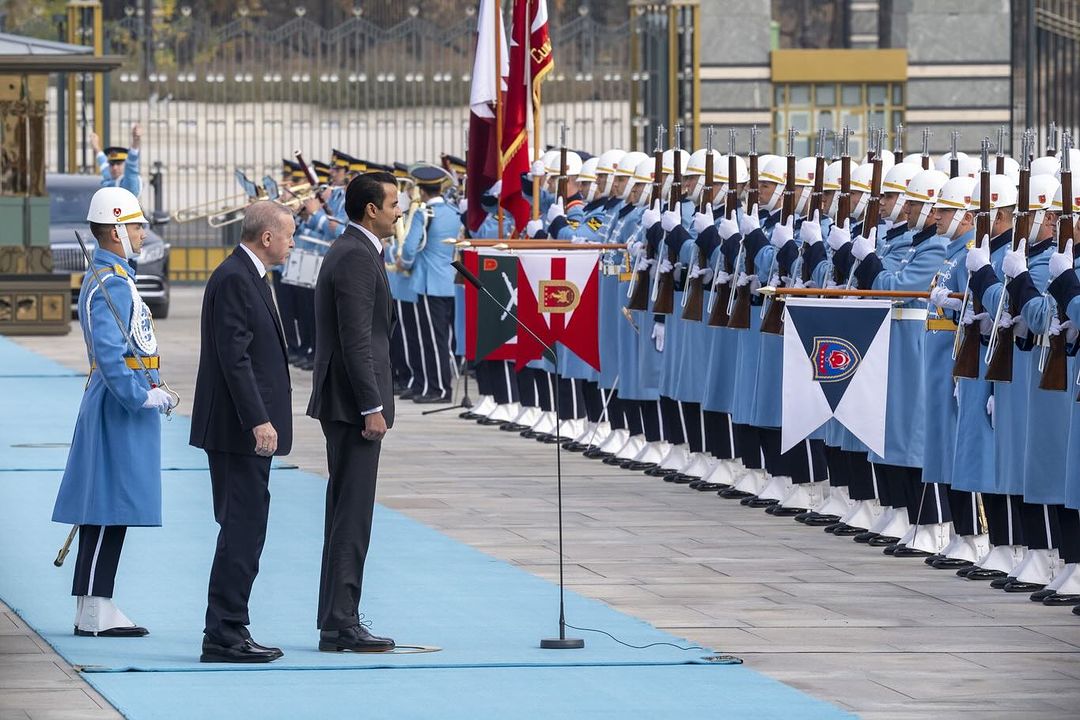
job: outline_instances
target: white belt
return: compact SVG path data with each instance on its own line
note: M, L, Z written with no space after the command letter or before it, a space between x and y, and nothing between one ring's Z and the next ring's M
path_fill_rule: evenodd
M891 320L910 320L922 322L927 321L928 313L927 309L913 308L893 308Z

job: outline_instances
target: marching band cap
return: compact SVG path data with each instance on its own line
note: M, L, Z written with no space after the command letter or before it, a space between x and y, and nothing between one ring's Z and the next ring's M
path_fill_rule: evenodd
M446 171L439 167L426 164L422 164L412 168L411 175L419 186L428 189L438 189L448 179Z
M338 168L343 168L350 172L363 172L366 168L366 162L334 148L332 152L332 164Z
M400 178L409 176L409 167L407 164L399 162L393 162L393 173L395 176Z
M317 160L311 161L311 167L319 181L324 183L329 181L329 170L330 168L328 164Z
M456 156L447 154L442 157L447 165L449 165L449 169L454 172L460 174L464 174L466 171L466 164L464 160Z
M103 151L110 163L123 162L127 160L129 152L127 147L112 146L104 149Z
M393 174L393 167L377 163L368 162L366 165L366 173L381 172L387 172Z

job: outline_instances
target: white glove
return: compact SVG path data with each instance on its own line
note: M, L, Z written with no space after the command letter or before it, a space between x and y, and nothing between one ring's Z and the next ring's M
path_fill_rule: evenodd
M722 217L718 226L718 233L722 240L726 240L734 235L739 234L739 224L736 220L726 215Z
M680 212L673 210L668 210L663 212L661 219L661 223L662 229L666 232L670 232L680 225L681 221Z
M979 329L980 335L989 335L993 328L993 322L988 312L983 312L976 314L973 309L973 306L969 305L965 311L962 320L962 325L974 325L977 321Z
M930 303L942 309L956 311L961 309L961 300L949 297L950 291L946 286L938 285L931 290L930 297Z
M813 220L805 220L800 227L800 236L804 244L811 245L822 242L822 232L820 222L820 213L815 211Z
M1047 332L1048 336L1055 336L1061 333L1065 329L1065 325L1071 324L1071 321L1064 323L1061 322L1056 312L1051 314L1050 323Z
M827 241L831 249L835 252L851 241L849 223L845 221L844 225L834 224L831 229Z
M672 272L674 267L670 260L666 258L661 259L658 268L658 272L664 274Z
M995 399L993 394L991 394L988 399L986 406L986 412L989 417L991 426L993 429L995 426Z
M1067 244L1065 253L1053 252L1049 260L1049 275L1051 282L1073 266L1073 242L1070 240Z
M546 214L546 219L549 224L560 217L565 217L565 211L562 198L560 197L555 200L550 206Z
M732 276L731 274L724 271L720 270L716 276L715 283L721 285L725 284L730 283Z
M655 264L655 260L648 258L643 254L638 256L634 269L635 272L643 272L647 271Z
M739 272L736 284L737 287L741 287L745 286L749 284L751 280L751 276L744 272Z
M696 213L694 218L693 225L695 233L699 234L715 223L715 221L711 206L707 206L705 211Z
M664 348L665 330L665 325L662 323L654 323L651 334L651 337L654 341L657 352L663 352Z
M689 279L701 277L703 284L707 284L711 282L714 272L712 268L707 266L698 266L693 268L689 274Z
M526 228L526 234L531 238L535 237L539 232L543 230L544 225L542 220L538 219L528 221Z
M1009 250L1006 254L1003 260L1002 269L1006 278L1015 278L1028 270L1026 252L1022 244L1021 249L1015 250Z
M149 389L147 398L141 407L151 409L156 409L160 412L163 413L172 408L173 399L166 391L159 387Z
M645 244L639 240L635 240L628 245L628 252L633 259L637 259L643 255L645 250Z
M1002 312L998 322L998 327L1005 329L1013 326L1017 322L1018 318L1013 316L1006 310L1002 310Z
M806 287L806 283L800 277L795 280L793 287L797 289L801 289Z
M794 235L794 216L790 216L786 222L777 224L773 229L770 242L775 248L780 249L789 241L793 239Z
M739 228L741 233L745 236L760 228L760 221L758 215L759 212L758 205L755 204L748 213L743 213L739 219Z
M781 279L777 273L773 273L769 278L768 285L772 287L779 287Z
M965 262L967 270L974 273L990 263L990 240L988 236L983 236L981 243L968 250Z
M647 230L652 228L661 218L661 202L658 200L653 203L653 205L645 210L642 215L642 225Z
M859 236L854 242L852 248L852 253L855 258L861 262L870 254L876 250L876 234L877 228L870 228L868 237Z
M463 214L467 213L468 206L468 202L467 198L463 197L458 201L458 207L459 213Z
M545 174L545 166L542 160L538 159L532 162L530 169L530 173L533 178L543 178Z

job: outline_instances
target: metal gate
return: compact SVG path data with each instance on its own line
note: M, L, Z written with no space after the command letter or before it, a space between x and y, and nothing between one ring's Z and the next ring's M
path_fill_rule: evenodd
M1014 128L1033 127L1039 132L1039 148L1047 148L1049 124L1053 122L1059 128L1070 128L1074 137L1080 136L1080 21L1080 0L1014 0L1012 4L1013 16L1013 62Z

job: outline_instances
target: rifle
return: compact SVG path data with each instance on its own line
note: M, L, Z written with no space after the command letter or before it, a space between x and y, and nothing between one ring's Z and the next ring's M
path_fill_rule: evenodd
M1020 311L1017 298L1008 297L1008 292L1002 291L994 319L994 328L991 334L985 357L987 368L984 378L988 381L1011 382L1013 375L1013 328L1003 328L998 326L1007 301L1009 305L1009 312L1015 317ZM1017 251L1023 246L1030 232L1032 221L1029 202L1030 182L1030 165L1029 152L1032 141L1030 133L1025 132L1022 138L1022 147L1018 188L1019 192L1018 209L1015 217L1012 244L1012 250ZM1006 287L1010 278L1005 278Z
M960 131L954 130L950 134L950 173L949 171L950 178L956 178L959 174L959 161L957 153L957 147Z
M932 166L929 150L929 142L932 132L929 128L924 128L922 135L921 165L923 170L929 170Z
M820 217L824 192L823 183L826 163L824 149L826 137L826 128L819 129L816 155L815 174L813 180L813 185L807 211L807 219L814 221L816 213ZM801 278L804 284L810 281L813 269L804 261L801 265ZM805 251L805 242L800 248L800 254Z
M849 150L849 142L851 131L849 127L844 126L841 131L841 168L840 187L837 197L837 211L835 222L838 226L850 226L851 209L850 205L851 161ZM843 284L846 279L840 277L837 273L837 268L833 265L833 281L838 285Z
M1058 146L1057 144L1058 132L1056 122L1052 121L1049 124L1047 137L1046 154L1051 156L1056 155Z
M631 310L646 310L648 306L649 294L649 270L647 265L642 269L636 269L630 283L627 292L629 298L627 308ZM658 201L662 193L663 177L662 160L665 129L663 125L659 125L657 129L656 144L654 151L654 167L652 195L650 199L650 207ZM649 249L646 242L646 257L649 261L654 259Z
M996 156L995 173L1001 175L1005 175L1005 159L1004 146L1007 129L1005 125L1001 125L998 130Z
M708 310L708 326L713 327L727 327L730 321L729 302L732 295L732 276L735 268L729 265L721 252L718 256ZM737 220L739 202L738 191L737 157L735 151L736 129L729 129L727 183L724 210L732 220ZM717 283L722 265L729 278L726 283ZM724 298L722 303L719 298Z
M790 127L788 134L785 183L783 194L780 223L785 224L791 219L793 223L796 202L795 165L794 141L798 131ZM767 298L763 304L761 332L772 334L783 334L783 305L777 300ZM779 249L773 256L771 276L773 272L780 272L778 259ZM778 282L777 287L784 287L783 280Z
M557 197L565 204L567 199L568 181L568 149L566 143L567 126L564 122L560 127L560 172L557 183Z
M1061 170L1060 177L1062 196L1062 209L1058 224L1058 253L1065 253L1073 239L1074 219L1073 195L1070 156L1072 146L1072 138L1069 130L1063 130L1062 135ZM1040 364L1042 374L1039 385L1040 389L1052 391L1065 391L1068 383L1066 345L1066 334L1063 330L1056 335L1050 336L1048 346L1045 342ZM1063 323L1067 321L1066 308L1059 305L1057 309L1059 320Z
M884 129L871 129L870 134L868 155L872 156L872 173L870 195L864 215L862 227L862 238L869 238L871 230L877 228L880 218L880 209L882 174L882 147L884 139ZM855 272L861 263L857 258L853 264L845 287L851 288L855 279Z
M704 281L701 275L694 276L696 270L702 267L709 261L699 247L694 247L694 261L691 266L686 287L682 300L682 319L697 322L702 321L702 310L704 294ZM698 211L703 213L707 208L711 208L714 197L714 160L713 145L714 129L711 125L706 131L706 150L703 182L704 184Z
M732 288L729 297L727 310L729 317L728 328L737 329L750 329L751 288L749 284L737 286L733 277ZM746 213L757 212L757 205L759 201L759 176L757 144L758 127L751 126L750 152L748 156L749 176ZM754 259L745 252L745 241L740 246L739 254L732 273L739 273L741 264L746 275L755 275Z
M667 232L664 231L658 257L658 264L655 269L653 293L653 313L666 315L672 314L674 309L675 279L675 269L680 249L676 244L667 242ZM678 123L673 127L672 174L673 179L669 199L668 210L679 213L681 222L682 180L681 158L682 152L681 140L682 126ZM660 273L659 264L666 255L673 268L669 272Z
M896 163L901 163L905 153L906 137L905 127L902 123L898 123L895 128L893 149L894 159Z
M952 372L954 378L978 378L981 340L978 326L973 322L971 327L962 323L969 297L974 314L981 314L984 310L980 298L970 290L970 273L968 273L968 281L954 344L954 364ZM991 231L990 182L989 150L992 143L987 136L982 142L979 209L976 219L975 242L980 248L984 237L988 237Z

